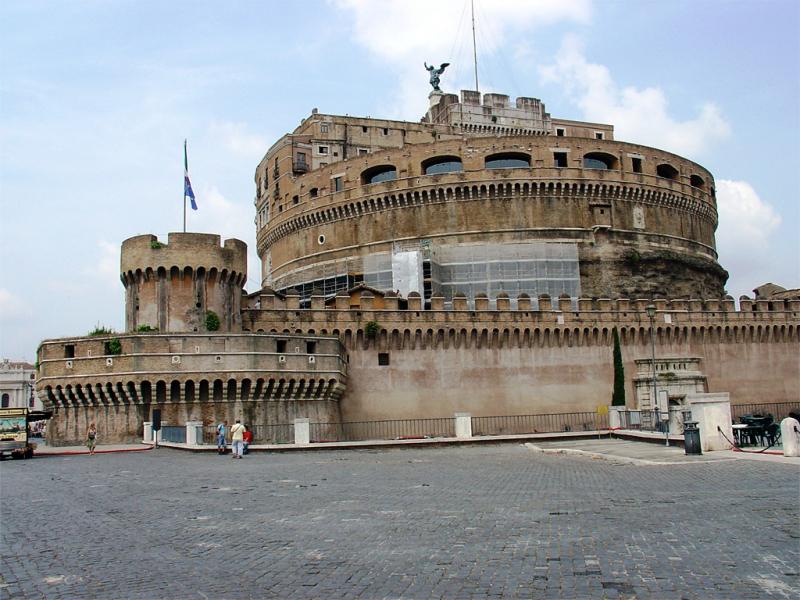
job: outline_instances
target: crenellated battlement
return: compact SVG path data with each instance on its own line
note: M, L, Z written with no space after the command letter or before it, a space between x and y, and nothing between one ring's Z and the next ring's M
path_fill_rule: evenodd
M406 300L390 294L380 298L367 291L362 292L357 304L351 304L351 297L343 293L327 304L323 296L312 296L310 308L300 308L300 296L295 294L282 295L267 291L249 298L252 307L243 309L243 329L254 332L332 334L339 336L347 348L376 346L382 349L471 347L482 348L611 345L611 331L617 327L624 345L649 344L650 319L645 308L652 303L656 308L653 324L659 345L690 343L800 342L800 301L755 301L742 297L738 311L733 299L625 299L553 298L543 295L534 300L523 294L513 301L501 294L493 307L485 296L476 298L473 306L469 306L465 297L455 297L449 306L441 296L431 298L432 310L423 310L421 297L414 292ZM379 333L369 332L367 326L371 321L378 325Z
M210 310L218 316L220 331L236 331L239 327L241 291L247 280L247 245L239 239L228 239L220 246L220 235L193 233L169 233L167 244L162 243L152 234L136 236L123 241L121 253L121 279L126 291L126 330L133 331L140 327L155 328L160 331L195 332L206 330L206 315Z

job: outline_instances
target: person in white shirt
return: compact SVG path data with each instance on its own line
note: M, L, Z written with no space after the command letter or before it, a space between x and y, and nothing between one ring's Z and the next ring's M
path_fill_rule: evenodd
M238 418L230 429L232 437L232 458L242 458L243 450L243 434L245 429Z

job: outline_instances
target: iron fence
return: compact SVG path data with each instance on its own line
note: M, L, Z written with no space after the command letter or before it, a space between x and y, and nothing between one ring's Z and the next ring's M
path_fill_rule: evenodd
M376 440L421 439L443 437L455 437L455 424L453 418L434 418L430 419L415 419L376 421L329 423L310 423L310 436L311 442L359 441Z
M573 432L588 431L608 428L608 415L600 415L594 412L578 412L576 413L562 413L527 415L499 416L472 417L472 434L478 436L565 432Z
M663 411L645 410L630 410L619 412L621 429L626 429L657 432L664 432L666 420L663 419L664 415ZM685 418L685 413L690 409L676 408L669 409L669 433L676 434L681 434L683 431L683 425Z
M731 404L731 415L734 422L744 416L763 416L772 415L777 422L789 416L790 412L800 413L800 402L783 402L779 403L765 403Z
M186 444L186 426L171 426L163 425L161 428L161 440L165 442L178 443Z
M294 425L290 423L288 424L282 424L260 425L248 426L248 430L253 433L253 445L258 444L294 444ZM216 445L217 441L217 425L202 426L202 444ZM226 444L230 444L230 425L226 430Z

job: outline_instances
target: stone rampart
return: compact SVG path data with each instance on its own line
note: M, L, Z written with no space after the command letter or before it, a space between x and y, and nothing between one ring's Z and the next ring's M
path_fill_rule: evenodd
M300 309L298 296L279 297L266 292L258 299L262 308L243 310L243 325L255 331L336 334L350 354L348 390L342 404L343 418L354 420L390 419L451 416L453 412L467 411L479 416L588 411L610 402L613 383L612 332L615 327L620 333L629 406L635 407L636 360L650 359L650 322L644 309L650 300L579 299L575 306L570 299L538 298L538 310L532 310L530 298L518 298L514 310L508 298L498 298L499 308L490 309L488 299L478 297L475 308L468 308L464 298L455 298L455 308L445 310L442 298L432 298L433 310L421 310L421 299L412 295L405 310L397 307L398 299L389 295L383 299L385 309L372 309L367 296L357 308L346 308L348 297L336 297L336 305L326 308L322 297L313 297L311 309ZM797 401L800 397L800 375L796 359L800 345L800 302L741 301L737 311L733 300L657 300L654 324L657 358L698 357L710 391L730 391L733 404ZM369 322L376 322L380 329L373 338L366 329Z
M241 291L247 280L247 245L238 239L228 239L220 247L220 235L189 233L169 233L168 243L161 243L154 235L142 235L127 239L122 243L121 260L121 278L126 291L126 330L135 331L141 327L155 328L161 331L206 331L206 313L211 310L219 317L219 331L239 331Z
M196 419L209 423L225 419L244 418L249 424L288 423L296 416L310 417L323 422L338 421L340 416L338 403L347 385L347 355L337 338L318 336L230 334L151 334L119 335L120 354L109 354L107 347L110 337L70 338L44 341L39 349L39 375L37 389L55 415L48 426L48 442L54 444L81 443L89 421L103 422L104 443L140 440L142 422L148 420L152 408L161 407L164 421L176 424Z

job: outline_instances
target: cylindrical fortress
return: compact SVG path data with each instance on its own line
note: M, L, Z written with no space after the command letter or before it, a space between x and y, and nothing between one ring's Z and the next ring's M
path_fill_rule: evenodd
M718 264L714 234L718 223L713 175L702 166L667 151L614 140L609 126L555 120L551 134L496 127L465 125L443 129L441 124L392 122L314 114L295 132L274 145L256 170L258 218L257 245L262 262L262 285L284 291L295 287L307 299L315 288L328 296L361 282L380 289L422 293L426 301L439 293L449 302L459 291L471 299L483 292L493 300L498 293L581 297L621 297L722 298L728 273ZM419 129L429 129L427 141Z
M121 253L121 279L125 288L126 302L125 310L127 331L150 328L165 332L201 332L207 330L207 316L211 311L219 317L219 332L241 331L241 296L247 277L247 245L239 239L227 239L221 247L219 235L192 233L169 233L167 243L162 243L153 235L136 236L123 241Z

